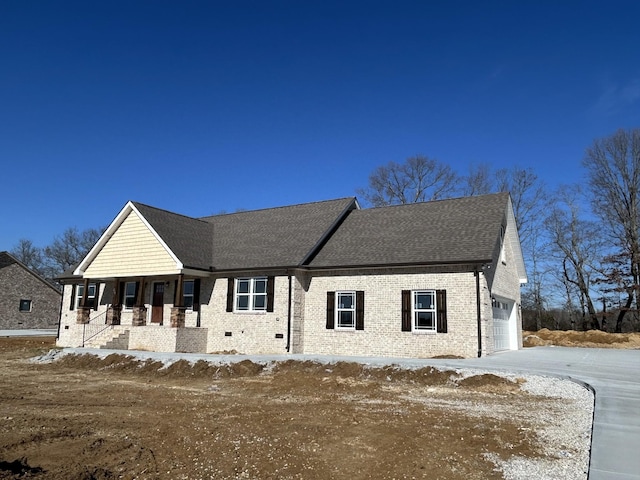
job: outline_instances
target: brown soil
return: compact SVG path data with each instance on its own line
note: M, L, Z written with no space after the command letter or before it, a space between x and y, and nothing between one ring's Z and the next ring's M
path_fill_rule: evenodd
M583 331L554 331L546 329L542 329L536 332L523 332L523 343L525 347L544 346L550 345L576 347L608 348L625 349L640 349L640 333L609 333L597 330Z
M498 479L503 477L485 454L492 453L501 458L543 456L543 446L530 419L518 413L563 400L535 397L519 389L520 382L493 375L466 377L430 368L409 371L395 367L369 368L353 363L322 364L313 362L285 361L267 367L247 361L226 365L180 361L164 369L160 362L136 360L125 355L110 355L103 360L91 355L67 356L48 365L27 360L53 348L53 338L0 338L0 479L243 479L366 479L399 478L460 479ZM467 410L480 403L491 408L493 414Z

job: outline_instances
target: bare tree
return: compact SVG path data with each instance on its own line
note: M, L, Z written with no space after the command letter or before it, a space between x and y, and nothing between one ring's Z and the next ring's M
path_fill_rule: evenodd
M53 278L80 262L93 246L105 229L100 230L91 228L80 232L76 227L71 227L64 231L62 235L56 236L51 244L44 249L44 255L47 266L47 277Z
M528 310L529 314L535 321L536 330L543 328L545 320L548 316L546 307L548 301L544 288L546 284L546 277L548 273L548 268L540 254L542 250L535 248L530 251L527 264L528 276L528 282L522 294L522 299L523 309ZM539 230L534 230L531 245L538 245L542 242L538 237L542 234Z
M615 256L618 260L626 259L627 269L617 264L609 271L614 282L618 284L627 298L617 316L615 330L620 333L625 315L631 310L638 311L638 290L640 283L640 129L619 130L611 136L596 140L587 150L582 164L587 171L593 209L607 227L607 236L611 237L618 252Z
M497 191L497 188L494 175L492 172L491 167L487 164L480 164L478 165L471 165L469 168L469 173L461 178L461 192L463 196L474 196L488 194Z
M597 223L581 219L579 204L576 197L579 193L579 187L563 187L553 196L558 200L545 221L545 225L550 238L550 252L552 256L562 267L560 274L567 296L567 304L573 306L571 297L575 289L579 299L583 320L582 324L583 330L600 328L596 310L592 299L593 277L596 273L596 264L603 254L602 247L602 239Z
M454 194L456 188L457 176L449 166L422 155L410 157L402 164L391 161L388 165L377 167L369 178L369 186L365 189L359 189L357 193L367 202L374 206L380 206L398 204L405 204L446 198Z
M33 245L32 241L24 238L18 241L17 245L12 248L10 252L13 257L35 272L42 275L44 272L44 267L42 249Z

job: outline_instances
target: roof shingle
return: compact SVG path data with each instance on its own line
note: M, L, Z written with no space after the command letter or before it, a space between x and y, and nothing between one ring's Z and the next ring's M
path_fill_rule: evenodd
M499 240L500 228L507 211L509 193L495 194L359 210L352 211L340 227L310 263L310 267L329 267L356 266L482 262L491 260L495 254L496 244Z
M335 224L347 211L356 207L356 201L354 197L260 210L213 216L201 218L213 226L213 265L217 270L280 267L291 267L300 265L311 251L323 240L324 236L334 228Z

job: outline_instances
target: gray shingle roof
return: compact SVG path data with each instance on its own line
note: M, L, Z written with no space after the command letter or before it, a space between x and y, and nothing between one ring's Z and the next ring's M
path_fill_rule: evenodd
M509 197L507 193L497 194L360 210L354 197L334 200L199 218L188 217L139 203L133 204L185 266L192 268L224 270L240 270L303 266L319 268L450 263L471 263L491 261L496 255L501 227L508 210Z
M4 268L11 265L18 262L17 261L17 260L7 252L3 251L4 252L0 252L0 269Z
M177 257L178 257L185 267L208 269L212 264L212 252L213 234L212 225L207 222L135 202L133 204Z
M213 265L217 270L236 269L243 269L298 266L335 226L336 222L349 210L356 207L356 199L352 197L340 199L252 211L206 217L200 219L213 225Z
M354 197L342 199L205 217L199 219L185 216L136 202L131 202L172 251L186 267L207 269L211 266L218 270L233 270L299 266L332 229L340 218L357 204Z
M493 260L499 240L500 228L507 211L509 193L496 194L352 211L340 227L308 265L312 267L356 266L483 262Z

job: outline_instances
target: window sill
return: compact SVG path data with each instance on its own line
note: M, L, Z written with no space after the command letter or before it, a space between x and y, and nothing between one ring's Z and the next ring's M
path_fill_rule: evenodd
M253 311L249 310L238 310L240 311L235 311L231 312L234 314L243 315L266 315L268 312L265 310L257 310Z
M418 335L436 335L438 332L434 330L413 330L412 333Z

